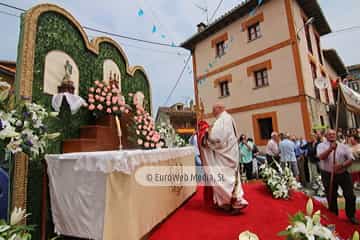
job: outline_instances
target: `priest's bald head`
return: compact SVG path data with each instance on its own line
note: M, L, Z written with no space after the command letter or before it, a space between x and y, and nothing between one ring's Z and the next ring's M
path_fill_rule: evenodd
M214 104L213 107L212 112L213 110L213 115L217 118L221 113L225 111L225 107L223 103L219 102L218 102Z

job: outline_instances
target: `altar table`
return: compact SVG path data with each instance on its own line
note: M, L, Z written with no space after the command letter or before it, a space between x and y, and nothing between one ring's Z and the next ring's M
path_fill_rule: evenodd
M99 240L136 240L140 239L175 210L196 191L196 186L143 186L136 182L135 173L138 168L144 166L194 166L194 149L190 147L179 148L148 150L133 150L98 152L74 153L51 155L45 155L48 166L49 185L52 215L55 226L55 232L62 235Z

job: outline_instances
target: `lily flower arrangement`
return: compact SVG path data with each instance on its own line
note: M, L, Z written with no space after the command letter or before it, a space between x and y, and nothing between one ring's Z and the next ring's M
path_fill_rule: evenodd
M300 185L296 180L293 175L291 171L287 166L283 169L281 167L277 162L274 162L276 166L277 170L273 168L267 164L263 164L260 168L260 175L263 179L263 180L271 192L274 198L279 199L284 199L289 198L291 190L295 190L299 188L301 186Z
M286 240L338 240L342 239L335 233L335 230L330 230L330 228L321 224L321 214L320 210L313 213L313 202L310 197L306 205L306 213L300 212L296 213L294 216L290 216L290 224L285 230L281 232L277 235L286 237ZM356 230L353 235L352 240L359 240L359 234Z
M47 124L49 119L57 116L58 112L49 112L42 106L35 103L23 102L16 104L13 102L13 98L9 98L9 90L11 86L5 82L0 82L0 147L14 153L23 152L30 156L37 156L44 153L49 140L52 140L56 138L61 134L57 133L49 133L48 125Z

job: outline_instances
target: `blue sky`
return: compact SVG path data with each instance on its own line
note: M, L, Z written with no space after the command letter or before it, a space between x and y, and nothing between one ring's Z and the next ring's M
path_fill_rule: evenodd
M206 15L194 5L208 6L210 17L219 2L215 0L103 0L50 0L46 1L32 0L0 0L0 2L11 4L26 9L40 3L48 2L57 4L68 10L83 25L121 34L159 42L179 44L194 33L199 22L206 20ZM123 46L131 65L143 65L151 81L153 93L153 106L155 110L164 103L168 95L179 75L189 52L180 48L161 47L129 41L123 39L113 38ZM360 0L318 0L328 20L333 31L351 26L360 25L359 13L360 5ZM343 61L348 65L360 63L360 52L357 47L360 40L360 28L352 31L330 34L321 39L323 48L336 48ZM1 28L0 49L0 60L16 60L19 29L19 18L2 14L4 11L16 14L20 12L0 6L0 24ZM190 63L168 104L186 100L193 97L193 82L192 67ZM224 0L216 15L218 17L242 1L239 0ZM140 18L137 13L140 8L144 10L144 15ZM99 34L87 31L89 37L99 36ZM157 26L157 33L152 33L153 25Z

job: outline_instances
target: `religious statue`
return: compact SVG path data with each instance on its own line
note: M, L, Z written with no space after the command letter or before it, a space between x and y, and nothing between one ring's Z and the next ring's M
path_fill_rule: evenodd
M117 88L118 86L119 90L121 88L120 83L120 74L112 73L112 71L110 71L109 76L109 84L111 85L115 84Z
M135 93L133 97L133 103L137 106L142 107L140 108L144 108L144 99L145 97L143 93L139 91Z
M71 82L72 69L72 65L70 64L69 60L66 60L66 62L64 66L65 70L65 75L63 79L63 82L68 83L66 82Z
M73 68L69 61L70 60L66 60L64 67L65 71L65 74L62 80L62 82L60 86L58 86L58 91L59 93L64 92L68 92L73 94L75 89L73 85L74 85L73 81L71 80L72 70Z

